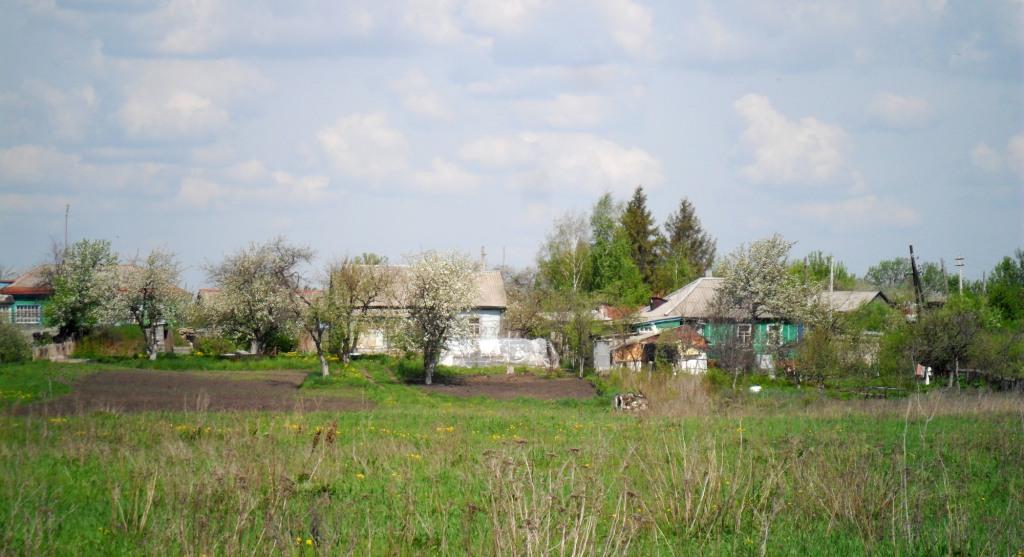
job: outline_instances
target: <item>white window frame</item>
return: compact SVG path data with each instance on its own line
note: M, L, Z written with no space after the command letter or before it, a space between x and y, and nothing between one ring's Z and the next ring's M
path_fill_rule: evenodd
M471 316L468 321L469 331L470 336L475 338L481 336L482 328L481 324L481 320L479 316Z
M741 323L737 324L736 331L736 336L739 341L744 344L750 343L752 339L753 333L753 325L749 323Z
M18 305L14 307L14 324L25 324L29 325L36 324L41 324L42 320L42 306L38 304L32 305Z
M772 345L780 346L783 344L782 339L782 324L767 324L766 330L767 344Z

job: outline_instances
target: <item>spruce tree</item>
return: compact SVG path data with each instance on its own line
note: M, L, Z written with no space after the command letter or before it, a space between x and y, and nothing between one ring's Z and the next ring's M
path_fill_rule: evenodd
M684 198L676 212L670 215L666 221L665 226L669 254L667 259L680 256L685 257L692 272L699 276L712 266L716 252L716 241L702 227L692 204L688 199Z
M664 241L646 204L646 198L642 186L638 185L622 216L622 223L626 237L631 249L631 257L643 276L645 283L650 286L655 283L655 279L659 248Z

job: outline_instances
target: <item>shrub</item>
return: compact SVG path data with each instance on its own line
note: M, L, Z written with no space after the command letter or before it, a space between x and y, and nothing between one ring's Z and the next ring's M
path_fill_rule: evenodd
M296 352L298 345L298 341L294 335L282 331L275 334L268 340L264 349L266 354L274 355L282 353Z
M133 357L145 351L145 340L141 330L134 326L124 325L122 326L113 326L97 327L93 329L77 343L74 355L80 358L88 358L93 359L111 357Z
M218 336L204 336L198 338L195 342L195 349L205 355L217 355L234 352L237 348L234 342L226 338Z
M28 361L32 359L32 353L28 342L22 333L14 326L7 324L0 324L0 363L12 363Z

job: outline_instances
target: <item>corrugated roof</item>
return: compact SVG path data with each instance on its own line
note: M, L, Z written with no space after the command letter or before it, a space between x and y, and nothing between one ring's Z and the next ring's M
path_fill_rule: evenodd
M10 285L0 289L0 294L15 295L48 295L52 294L52 289L49 285L46 276L47 265L39 265L16 278Z
M834 311L841 312L849 312L854 311L879 298L889 304L888 298L880 291L844 291L822 292L819 296L819 300Z
M701 277L664 297L666 302L655 308L643 311L638 315L637 322L647 322L676 317L707 319L713 317L713 305L716 294L724 279L719 277Z

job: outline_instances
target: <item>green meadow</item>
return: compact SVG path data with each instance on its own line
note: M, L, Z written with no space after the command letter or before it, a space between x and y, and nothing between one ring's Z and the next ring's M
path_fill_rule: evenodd
M359 397L377 403L371 410L355 412L203 412L93 413L63 416L14 414L16 407L68 393L77 377L107 370L154 366L143 359L84 364L31 363L0 368L0 466L0 555L770 555L1020 555L1024 547L1024 403L1021 398L972 390L921 393L894 400L837 400L818 391L769 386L760 395L729 391L704 378L633 374L599 380L596 398L585 400L497 400L445 396L406 384L416 364L385 359L359 360L326 380L315 377L312 358L231 362L198 357L156 361L160 369L203 370L246 378L246 370L305 369L312 373L300 390L311 396ZM641 416L612 411L611 394L638 387L650 396L652 409Z

